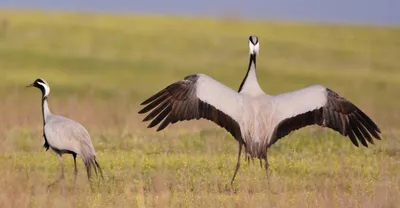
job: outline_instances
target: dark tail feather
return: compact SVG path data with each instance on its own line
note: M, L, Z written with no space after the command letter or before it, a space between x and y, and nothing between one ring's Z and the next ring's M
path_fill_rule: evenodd
M103 175L102 170L97 160L97 158L94 159L95 163L95 164L100 173L102 179L104 180L104 179Z
M86 167L88 180L91 181L91 161L90 159L86 159L85 161L84 159L84 163Z
M94 156L90 156L92 157L86 158L83 160L86 167L87 172L87 176L89 180L90 181L91 181L91 177L92 173L91 167L93 166L93 168L95 172L96 176L98 176L98 172L100 172L100 175L102 179L104 179L103 175L102 170L98 162L96 157Z
M95 172L96 176L98 176L97 169L94 161L96 159L94 159L92 160L91 161L91 165L93 165L93 168Z

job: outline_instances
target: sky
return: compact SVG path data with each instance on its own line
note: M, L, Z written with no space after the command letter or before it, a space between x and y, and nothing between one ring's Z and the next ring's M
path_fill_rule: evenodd
M190 0L90 0L0 0L0 8L5 9L9 8L14 9L22 8L22 9L75 11L86 12L127 13L133 14L137 13L144 14L167 14L197 16L208 16L215 17L228 15L242 18L255 19L299 21L357 24L380 25L400 25L400 0L202 0L200 1Z

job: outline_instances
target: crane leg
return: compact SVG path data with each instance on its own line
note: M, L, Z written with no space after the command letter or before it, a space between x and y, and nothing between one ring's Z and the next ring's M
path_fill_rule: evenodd
M240 160L242 149L243 144L240 141L239 144L238 158L234 174L231 181L231 193L233 190L233 183L234 181L240 166Z
M76 185L77 176L78 170L77 169L76 158L77 154L75 153L72 154L74 161L74 188Z
M48 185L48 189L54 185L59 183L60 181L64 179L64 169L62 161L62 157L61 153L57 153L58 158L59 158L61 173L60 177L52 183Z
M277 192L274 192L272 189L271 183L270 172L268 170L269 166L268 162L267 157L263 160L265 160L265 168L267 179L268 186L269 190L269 194L274 193L272 194L277 194Z

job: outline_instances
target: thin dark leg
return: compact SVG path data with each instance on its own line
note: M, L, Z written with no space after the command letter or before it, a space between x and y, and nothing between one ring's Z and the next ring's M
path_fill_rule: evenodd
M272 189L271 183L269 175L269 171L268 170L269 166L267 158L267 155L264 160L265 160L265 169L267 178L268 188L266 188L270 191L268 191L268 195L269 207L272 207L272 202L271 204L272 195L270 194L274 193Z
M268 174L269 163L268 165L267 156L265 159L265 170ZM260 162L261 164L261 159Z
M232 186L237 173L240 166L240 160L242 149L243 144L239 142L239 146L238 159L237 163L233 177L231 181L231 186Z
M270 188L270 182L269 171L268 170L269 166L268 161L266 156L264 160L265 160L265 168L267 179L268 185Z
M62 161L62 155L58 153L57 154L58 158L59 158L61 173L60 177L52 183L48 185L48 189L49 188L54 185L59 183L60 181L64 179L64 169Z
M76 185L77 176L78 170L77 169L76 158L77 154L75 153L72 154L74 161L74 188Z
M270 171L267 169L269 169L269 165L267 160L267 156L265 159L265 168L267 179L268 186L271 193L274 193L272 190L271 182L270 177Z

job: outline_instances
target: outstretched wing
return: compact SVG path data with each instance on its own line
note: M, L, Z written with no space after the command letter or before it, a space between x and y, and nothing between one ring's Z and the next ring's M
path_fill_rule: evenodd
M362 111L352 103L331 90L322 86L317 85L291 92L275 96L274 99L278 113L278 124L275 129L274 136L269 144L271 145L281 138L285 136L291 132L306 126L316 124L321 126L330 128L338 132L344 136L348 136L354 145L358 146L358 140L365 146L368 147L367 141L373 145L373 138L380 139L379 133L381 133L379 127Z
M224 128L236 138L241 135L240 132L239 122L241 118L243 104L241 95L217 81L203 74L195 74L187 77L168 86L164 89L144 101L141 105L146 105L143 109L138 112L141 114L150 112L142 121L151 121L147 128L150 128L160 124L156 131L164 129L171 123L175 123L179 121L204 118L211 121Z

